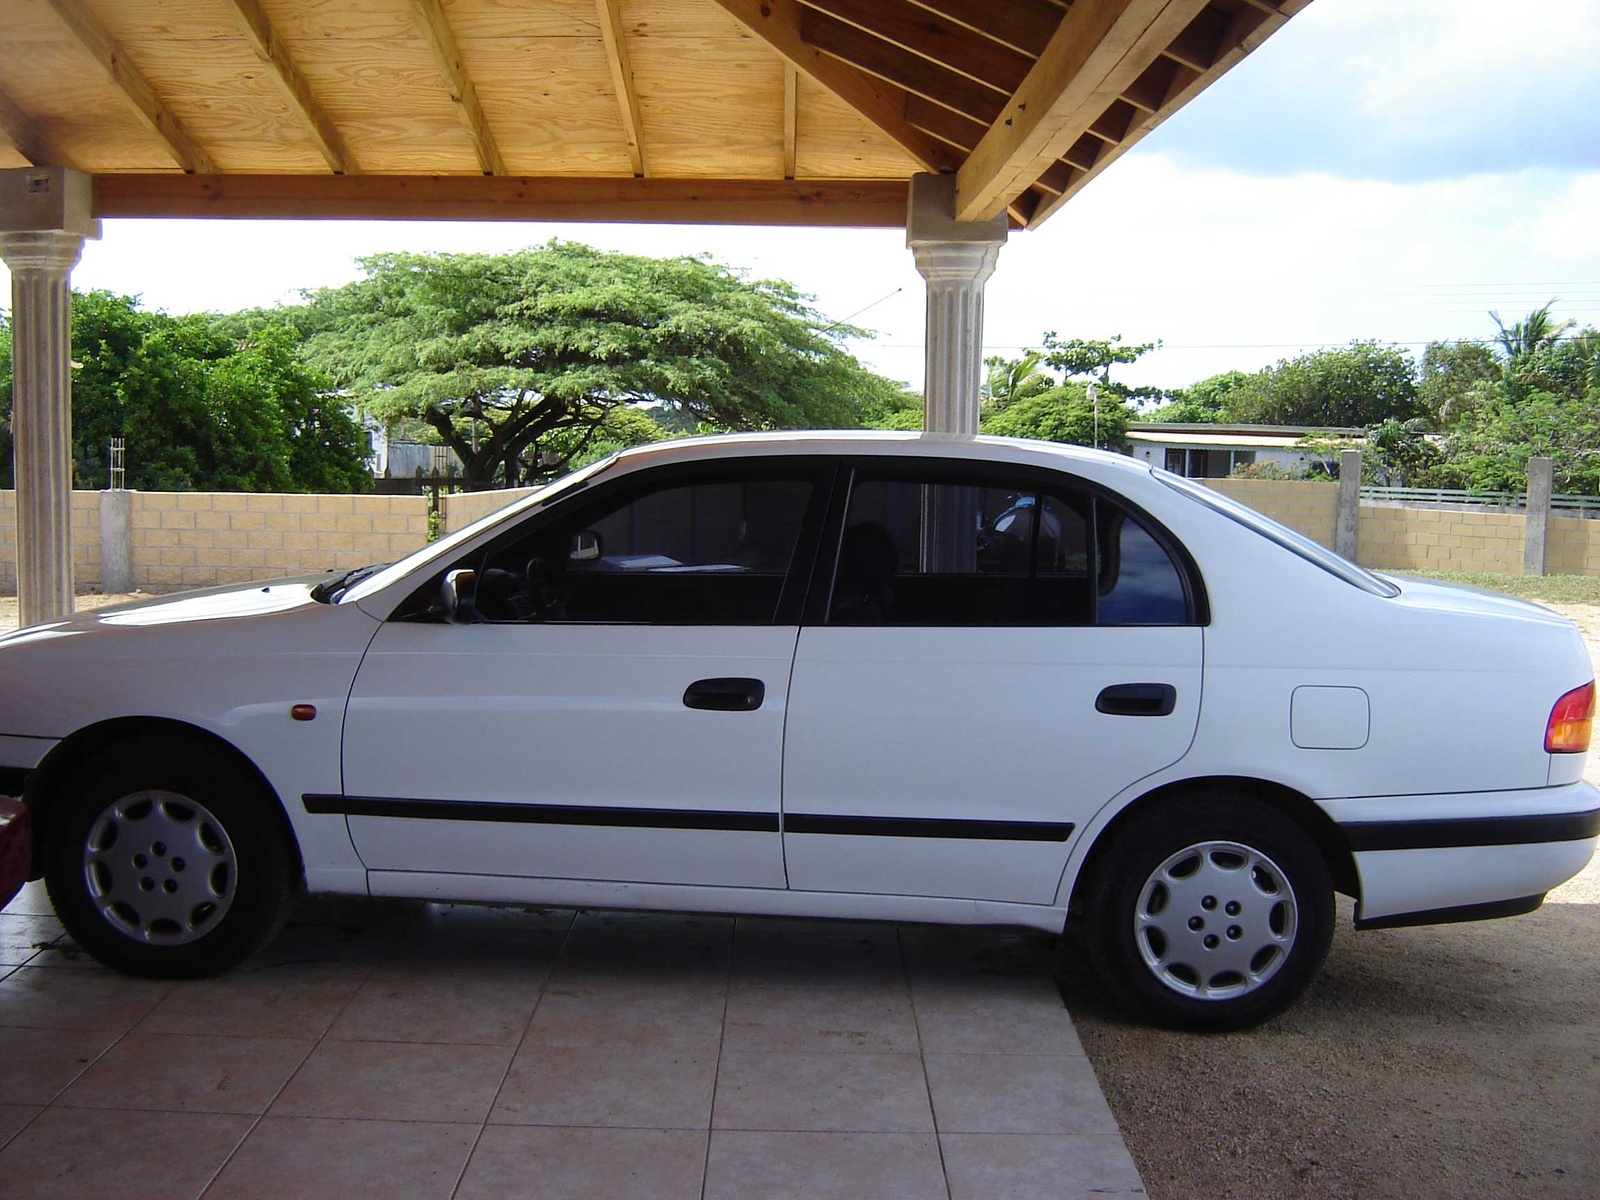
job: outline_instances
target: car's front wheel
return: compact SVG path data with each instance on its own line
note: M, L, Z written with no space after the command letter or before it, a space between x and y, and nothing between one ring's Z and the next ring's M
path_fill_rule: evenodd
M1335 909L1329 872L1317 846L1297 823L1275 808L1247 796L1210 792L1171 799L1137 814L1115 832L1090 879L1085 936L1090 956L1106 979L1158 1019L1195 1029L1236 1029L1260 1023L1282 1011L1305 991L1321 968L1330 944Z
M286 918L296 886L296 859L275 801L248 771L215 748L176 737L156 737L105 749L66 779L50 807L43 871L51 900L65 928L83 949L105 964L132 974L171 978L203 977L224 971L251 955L277 933Z

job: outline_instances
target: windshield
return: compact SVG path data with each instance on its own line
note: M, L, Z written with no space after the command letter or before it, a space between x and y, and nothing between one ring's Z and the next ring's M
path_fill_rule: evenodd
M485 530L516 514L542 505L585 484L618 460L614 455L554 481L541 489L506 507L497 510L369 576L345 590L338 598L337 603L354 602L378 592L434 561L448 556L460 546L472 540Z
M1156 467L1151 473L1165 484L1246 527L1346 582L1372 594L1388 598L1399 596L1400 589L1388 581L1362 568L1300 533L1205 485Z

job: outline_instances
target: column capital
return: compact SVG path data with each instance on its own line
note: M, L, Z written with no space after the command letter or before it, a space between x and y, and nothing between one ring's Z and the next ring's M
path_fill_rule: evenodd
M100 223L93 215L93 179L83 173L60 167L33 167L0 170L0 233L50 231L74 234L80 238L100 238Z
M987 246L997 253L1008 237L1008 219L1004 214L987 221L957 221L954 216L955 206L956 176L952 174L938 175L923 173L912 177L908 194L907 225L907 245L914 251L928 244Z
M0 232L0 259L13 273L40 272L65 278L80 259L85 238L82 234L57 230Z

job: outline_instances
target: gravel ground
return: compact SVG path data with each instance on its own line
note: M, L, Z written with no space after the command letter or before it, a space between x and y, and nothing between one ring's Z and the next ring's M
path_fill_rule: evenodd
M1231 1035L1196 1036L1135 1025L1098 995L1086 964L1069 949L1062 987L1083 1042L1154 1200L1434 1197L1444 1198L1555 1197L1591 1200L1600 1194L1600 865L1594 863L1535 913L1501 921L1355 934L1347 900L1324 973L1303 1002L1263 1029ZM1579 624L1600 664L1600 606L1550 604ZM1586 776L1600 784L1600 754L1591 753Z

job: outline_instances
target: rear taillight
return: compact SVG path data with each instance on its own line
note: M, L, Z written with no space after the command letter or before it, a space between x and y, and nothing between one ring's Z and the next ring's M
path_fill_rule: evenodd
M1545 750L1550 753L1583 753L1589 750L1595 709L1595 684L1592 682L1564 694L1555 704L1549 716L1545 739Z

